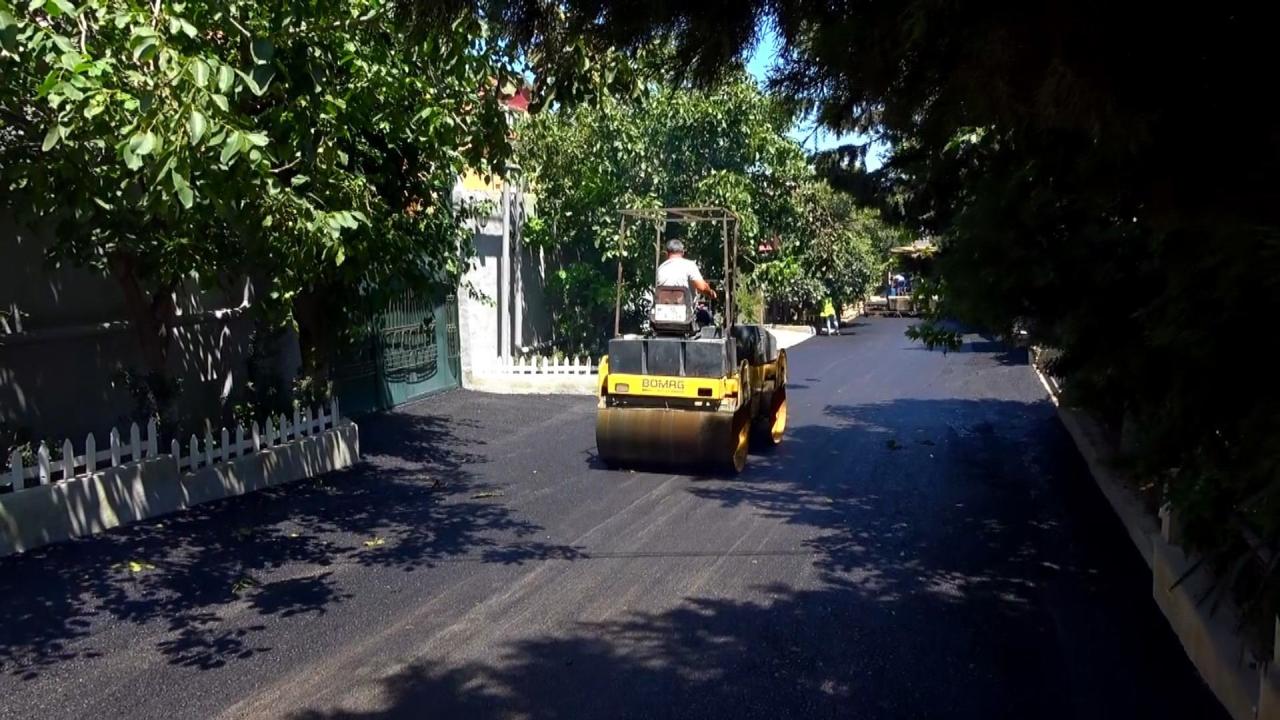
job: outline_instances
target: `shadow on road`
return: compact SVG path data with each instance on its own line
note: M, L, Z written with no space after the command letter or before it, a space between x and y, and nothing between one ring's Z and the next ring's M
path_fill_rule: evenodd
M426 406L368 417L360 423L365 462L346 471L201 507L162 519L0 560L0 598L4 598L4 622L0 624L0 673L31 680L49 666L70 659L96 657L109 648L94 648L103 625L164 623L169 633L156 647L171 663L209 670L269 650L252 639L264 626L253 618L325 613L351 596L341 588L333 569L354 564L407 571L460 557L475 562L516 563L544 557L573 557L573 550L530 540L541 528L516 517L502 505L472 498L485 488L467 468L484 462L482 432L474 423L433 415ZM248 609L247 618L223 619L232 609ZM287 566L286 580L269 576Z
M610 622L580 623L572 632L514 641L494 650L495 662L446 665L421 662L380 681L384 704L374 711L310 710L294 720L374 720L421 717L426 707L438 718L530 717L547 718L956 718L1220 717L1222 712L1205 689L1193 683L1171 688L1168 679L1194 677L1183 655L1150 605L1148 583L1116 521L1106 514L1048 405L988 400L902 400L880 404L827 406L819 418L793 429L778 452L753 458L750 470L739 479L691 483L687 491L708 502L744 508L782 524L801 527L817 578L802 585L775 584L754 588L754 598L687 597L674 609L656 613L633 612Z

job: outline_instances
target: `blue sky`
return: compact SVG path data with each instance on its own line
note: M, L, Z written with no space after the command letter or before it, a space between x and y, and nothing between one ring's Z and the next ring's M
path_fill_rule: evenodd
M849 143L865 144L867 137L846 133L833 133L817 126L811 119L802 119L788 134L809 151L826 149ZM774 29L767 29L761 33L760 40L748 59L747 68L761 86L765 83L769 71L778 61L779 39ZM867 168L873 170L880 166L885 148L881 146L869 153L866 159Z

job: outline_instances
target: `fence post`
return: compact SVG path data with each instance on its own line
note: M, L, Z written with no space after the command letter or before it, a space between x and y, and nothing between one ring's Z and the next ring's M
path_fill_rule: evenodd
M234 448L236 457L242 457L245 453L245 436L246 432L244 426L237 421L235 435L235 446Z
M312 409L312 435L323 430L324 415L323 410L323 406Z
M70 440L64 440L62 466L63 464L63 475L62 480L66 481L76 476L75 468L76 466L74 448Z
M269 416L265 419L264 424L265 446L270 447L274 445L274 439L276 427L274 418Z
M141 445L140 430L137 422L132 422L130 428L131 462L138 462L141 458Z
M85 443L85 474L90 475L96 472L97 464L97 459L96 440L93 433L89 433L86 438Z
M180 442L175 438L171 440L170 453L175 463L177 472L181 474L182 468L181 451Z
M262 440L259 427L258 422L255 420L251 422L250 432L251 430L252 448L254 453L260 452Z
M302 408L298 416L299 428L299 437L307 436L311 434L310 421L310 408Z
M158 426L156 418L153 417L148 420L147 428L146 457L154 458L158 453Z
M51 477L51 467L50 454L47 445L42 441L37 451L38 473L38 481L40 485L49 484Z
M10 463L11 485L13 492L17 492L25 488L25 470L23 466L23 461L22 452L18 449L14 449L10 455Z
M225 463L229 458L229 452L230 436L228 430L223 426L220 430L220 440L219 457L220 461Z
M331 415L333 426L337 426L340 418L339 401L337 395L334 395L331 401Z
M194 433L190 436L189 445L189 467L192 471L196 470L199 464L199 443L196 435Z
M117 428L113 427L109 435L110 461L112 467L116 467L120 465L121 451L121 440L119 432Z
M215 461L215 456L214 441L210 427L206 427L205 438L204 436L205 454L205 466L213 465Z
M300 410L296 405L293 410L292 425L292 433L295 438L299 437L301 418Z

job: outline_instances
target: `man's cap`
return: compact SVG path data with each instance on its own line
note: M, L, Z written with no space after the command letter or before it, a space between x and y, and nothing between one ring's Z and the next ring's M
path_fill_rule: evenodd
M682 241L678 239L672 239L667 242L666 249L669 252L684 252L685 247Z

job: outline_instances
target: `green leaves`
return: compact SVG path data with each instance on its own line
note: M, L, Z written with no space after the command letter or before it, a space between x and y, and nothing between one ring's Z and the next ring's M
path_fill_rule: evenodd
M53 149L60 141L64 132L64 128L59 125L52 125L49 129L45 136L41 147L42 151L47 152Z
M267 90L274 76L275 72L273 67L269 65L255 65L248 74L241 71L235 71L244 81L246 85L254 95L259 96L263 95Z
M203 87L208 83L211 71L209 65L202 58L197 58L192 61L190 68L192 78L198 86Z
M182 34L193 39L197 37L197 30L191 23L184 19L179 17L171 17L169 21L169 32L173 35Z
M129 141L129 150L134 154L138 156L145 156L151 153L155 148L157 144L157 136L149 130L148 131L136 133Z
M219 66L217 74L217 87L220 94L225 95L231 90L234 82L234 72L229 65L223 64ZM225 98L223 98L223 103L225 106Z
M535 178L539 188L539 214L551 221L529 231L528 239L549 254L574 260L575 269L558 277L549 295L559 336L566 338L570 349L595 352L607 327L612 327L613 283L597 279L613 277L617 243L617 209L629 206L680 206L712 204L730 207L743 218L741 246L754 249L760 241L794 228L799 200L792 188L811 176L800 150L770 118L773 103L744 75L710 88L695 90L657 85L649 96L632 101L609 98L593 104L535 114L521 129L520 165ZM638 301L652 278L652 229L633 230L626 240L624 269L629 299ZM724 277L718 235L698 228L686 238L706 277ZM790 283L790 277L809 278L813 275L797 263L796 272L775 286L788 293L820 287L817 282ZM740 267L751 272L754 258L748 254Z
M51 17L57 17L64 14L70 16L75 16L78 12L76 6L67 0L49 0L49 3L39 3ZM35 9L37 3L32 3L32 9Z
M319 293L336 307L362 309L384 302L386 289L446 281L464 268L465 230L446 199L467 158L480 170L505 161L511 149L509 127L494 98L477 94L492 78L504 83L517 76L506 56L489 54L473 23L441 28L429 38L409 37L377 3L227 3L221 0L163 0L158 4L112 0L22 0L22 12L12 10L13 0L0 0L0 111L22 142L0 143L0 194L41 218L58 217L68 231L58 233L57 256L99 270L106 247L137 257L143 283L166 284L179 277L233 277L251 270L270 280L262 295L264 311L283 323L293 299ZM397 163L396 173L365 172ZM429 128L415 126L416 116L430 117Z
M205 134L207 127L207 121L204 115L198 110L192 110L187 123L190 141L190 145L199 145Z
M18 28L18 18L14 18L12 13L10 13L8 8L0 8L0 32L3 32L10 28Z
M185 177L184 177L175 170L170 173L172 186L180 201L184 207L189 208L194 204L194 195L193 191Z
M243 138L238 131L233 131L227 137L224 143L219 159L224 165L230 164L231 162L242 149Z
M155 56L158 46L159 40L154 30L147 26L138 26L133 32L130 42L130 51L134 62L144 62Z

